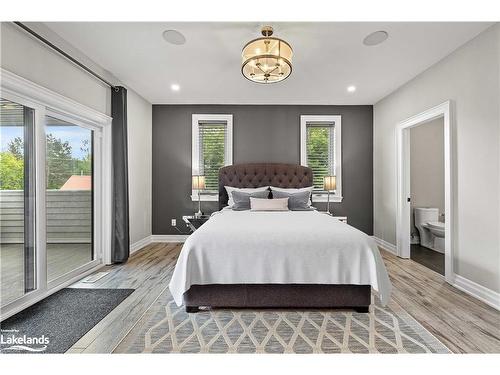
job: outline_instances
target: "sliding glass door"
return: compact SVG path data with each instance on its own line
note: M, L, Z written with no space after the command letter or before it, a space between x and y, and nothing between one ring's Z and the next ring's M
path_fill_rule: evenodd
M0 99L0 224L0 267L1 281L0 298L2 306L22 297L37 288L36 275L35 216L35 174L34 109L5 99Z
M109 142L104 152L103 144L110 139L104 124L110 124L110 118L60 97L46 96L42 89L39 97L62 105L64 109L47 105L40 101L4 89L0 103L0 313L3 319L61 288L70 284L103 263L104 248L109 249L110 239L109 202L110 183L110 163ZM30 86L28 93L32 93Z
M71 122L50 116L46 116L45 124L46 144L46 243L47 265L47 279L49 283L91 262L94 258L93 241L93 130L79 126Z

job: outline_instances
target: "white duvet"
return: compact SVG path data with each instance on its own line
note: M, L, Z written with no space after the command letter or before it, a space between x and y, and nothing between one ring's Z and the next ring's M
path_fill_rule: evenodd
M170 290L177 305L181 306L183 302L183 295L192 285L217 284L252 284L257 283L298 284L346 284L371 285L378 293L384 306L390 300L391 284L381 256L373 239L362 232L328 215L314 211L258 212L225 209L215 214L186 240L179 257L170 284Z

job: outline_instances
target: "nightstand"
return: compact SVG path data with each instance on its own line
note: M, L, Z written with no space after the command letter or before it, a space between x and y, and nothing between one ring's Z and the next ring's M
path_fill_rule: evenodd
M336 219L342 222L347 224L348 223L347 218L347 216L335 216L330 213L331 212L323 211L318 211L320 212L327 215L331 216L331 217Z
M200 227L207 221L209 220L210 216L211 215L203 215L197 218L192 215L182 216L183 221L185 222L187 227L193 232Z

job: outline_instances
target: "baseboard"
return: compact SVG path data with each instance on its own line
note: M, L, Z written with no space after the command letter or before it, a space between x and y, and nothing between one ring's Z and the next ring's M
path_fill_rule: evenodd
M144 247L154 242L165 242L180 243L185 242L189 235L150 235L130 245L130 255L138 251Z
M152 235L152 241L150 242L171 242L175 243L176 242L180 243L185 242L189 235Z
M500 293L494 291L476 283L470 280L459 275L455 274L454 279L453 286L462 291L478 299L492 307L496 309L496 310L500 310Z
M396 246L375 236L372 236L373 240L374 239L378 246L379 246L391 253L395 255L397 255L397 250Z
M148 245L152 242L152 236L150 235L130 245L130 254L132 254L139 250Z

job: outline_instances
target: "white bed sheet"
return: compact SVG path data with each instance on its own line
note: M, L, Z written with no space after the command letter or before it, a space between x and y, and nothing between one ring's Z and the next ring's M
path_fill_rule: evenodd
M288 284L342 284L371 285L379 294L382 304L388 304L392 287L384 264L377 246L372 238L360 231L326 214L315 211L263 212L237 211L227 209L216 213L187 239L179 256L170 284L170 290L177 305L181 306L183 302L183 294L193 285L218 284L258 284L265 283Z

